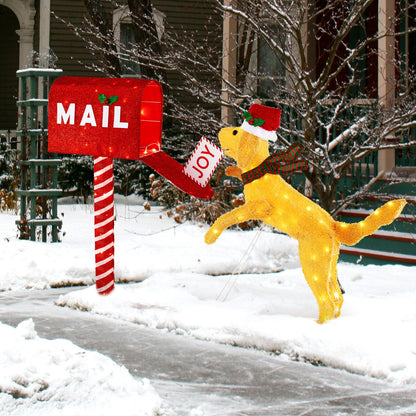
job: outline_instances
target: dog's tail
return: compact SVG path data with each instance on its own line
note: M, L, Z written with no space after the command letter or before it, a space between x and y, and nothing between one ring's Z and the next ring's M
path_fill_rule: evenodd
M363 238L374 233L381 226L390 224L392 222L399 216L406 204L406 199L398 199L390 201L379 208L372 213L362 221L352 224L340 222L335 222L335 234L340 243L347 245L353 245L359 242Z

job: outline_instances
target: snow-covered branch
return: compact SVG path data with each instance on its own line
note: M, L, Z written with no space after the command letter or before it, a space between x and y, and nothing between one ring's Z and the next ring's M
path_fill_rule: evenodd
M367 118L368 117L364 116L361 118L347 129L345 130L334 139L328 144L328 150L329 152L333 150L337 145L341 143L353 134L353 135L356 134L361 125L366 121Z

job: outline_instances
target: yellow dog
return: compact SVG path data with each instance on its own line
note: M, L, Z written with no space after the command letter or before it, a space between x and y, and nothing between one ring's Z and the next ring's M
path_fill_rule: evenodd
M213 244L225 229L235 224L255 219L260 220L284 232L299 241L299 255L304 275L317 301L319 308L319 322L322 323L340 315L343 298L337 279L337 263L340 244L353 245L363 238L375 232L380 226L389 224L399 215L406 203L404 199L391 201L379 208L361 222L350 224L335 221L326 211L306 197L298 192L277 174L267 174L249 183L244 186L245 204L219 217L205 235L205 243ZM237 161L237 167L228 168L227 173L237 177L232 168L243 173L251 170L261 164L269 155L268 141L258 137L239 127L231 127L220 130L219 140L224 153Z

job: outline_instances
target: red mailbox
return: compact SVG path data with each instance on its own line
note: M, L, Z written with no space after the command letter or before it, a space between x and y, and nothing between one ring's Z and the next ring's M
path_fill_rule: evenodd
M163 94L161 86L156 81L137 79L85 78L73 77L62 77L55 81L50 91L49 98L49 152L66 153L128 159L138 159L152 152L159 151L161 147Z
M48 147L50 152L86 155L137 160L143 161L183 191L200 198L210 198L214 194L210 186L201 186L185 174L183 166L162 151L161 145L163 110L163 93L160 84L153 80L108 78L62 77L53 82L49 95L49 124L48 129L49 143Z

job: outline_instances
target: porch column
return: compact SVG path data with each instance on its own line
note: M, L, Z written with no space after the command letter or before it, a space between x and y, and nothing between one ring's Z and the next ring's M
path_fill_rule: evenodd
M223 46L222 69L222 94L221 96L223 103L221 107L221 120L227 124L232 124L234 121L234 115L232 109L228 104L232 101L233 94L231 90L236 83L237 42L237 17L229 12L225 11L223 19ZM237 7L237 0L224 0L224 7Z
M39 49L40 67L48 67L49 61L48 57L50 52L49 50L50 44L50 0L40 0L40 13L39 34Z
M394 60L395 56L394 33L395 0L379 0L378 15L378 33L383 36L378 39L378 97L380 105L386 109L390 108L394 105L395 97L395 71ZM393 171L395 167L395 149L380 150L378 154L378 171L384 171L387 173ZM394 137L385 139L387 142L391 140L394 141Z
M33 48L33 43L34 31L33 27L23 27L15 32L19 35L19 69L25 68L29 65L31 65L31 59Z

